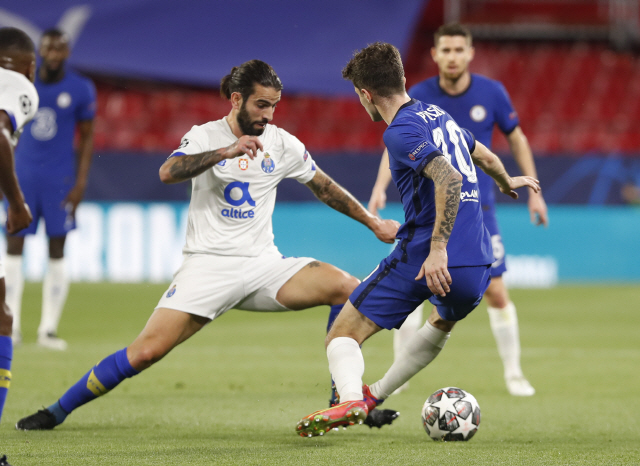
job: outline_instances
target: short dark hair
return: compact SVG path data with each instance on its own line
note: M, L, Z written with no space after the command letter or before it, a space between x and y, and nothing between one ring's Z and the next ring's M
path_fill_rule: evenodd
M392 95L404 92L405 88L403 77L405 76L401 57L399 50L391 44L380 42L376 42L361 50L354 52L354 55L342 71L343 78L352 82L357 89L366 89L382 97L388 97Z
M434 34L434 45L436 48L439 40L442 36L461 36L465 37L470 45L472 44L472 35L470 30L466 27L457 22L453 22L442 25L438 28Z
M271 66L264 62L259 60L250 60L237 67L233 67L230 73L221 80L220 92L223 97L230 99L232 93L239 92L245 101L254 91L254 85L259 84L265 87L270 87L275 89L280 92L283 87L281 81L276 73Z
M62 37L67 37L67 34L61 30L57 28L49 28L42 33L41 39L47 37L57 38Z
M19 29L12 27L0 28L0 50L5 51L13 50L14 51L28 53L35 53L35 47L33 42L25 32Z

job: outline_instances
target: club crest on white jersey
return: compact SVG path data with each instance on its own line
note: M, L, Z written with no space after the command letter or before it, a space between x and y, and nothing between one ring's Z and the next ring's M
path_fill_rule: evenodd
M266 173L269 174L273 173L273 172L275 168L275 163L271 157L268 152L265 152L263 162L262 160L261 166L262 170Z

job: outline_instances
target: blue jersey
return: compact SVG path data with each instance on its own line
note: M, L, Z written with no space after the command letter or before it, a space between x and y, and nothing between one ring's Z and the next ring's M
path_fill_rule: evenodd
M439 86L439 76L432 77L413 86L408 92L411 97L426 103L437 105L449 113L460 126L472 132L476 139L490 149L494 125L497 125L504 134L510 134L519 124L519 120L504 86L499 82L477 74L471 74L471 82L468 88L463 93L453 96L448 94ZM478 177L483 205L492 205L495 201L494 187L495 183L490 176L478 169Z
M32 122L26 125L16 152L16 167L18 171L29 170L41 170L57 176L75 176L76 159L73 147L76 123L93 119L95 114L96 91L94 85L90 80L67 69L65 75L59 82L51 83L42 83L37 72L35 84L40 98L40 106Z
M468 130L460 128L452 118L439 107L412 99L400 108L394 119L385 131L383 138L388 151L392 177L399 190L405 214L405 222L398 231L399 243L397 247L402 251L402 261L411 264L421 264L430 253L430 241L436 217L434 182L422 175L422 171L430 161L439 156L445 156L462 176L461 198L458 213L447 247L448 265L452 267L489 265L494 261L489 233L484 225L478 192L477 173L470 154L475 149L475 139Z

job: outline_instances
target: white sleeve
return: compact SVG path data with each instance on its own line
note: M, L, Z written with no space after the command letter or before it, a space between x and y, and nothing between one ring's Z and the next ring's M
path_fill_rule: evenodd
M3 81L0 87L0 110L4 110L8 114L13 126L14 133L19 133L27 122L33 119L37 111L39 103L39 98L36 90L33 84L24 76L18 73L13 72L10 74L3 73Z
M208 142L209 138L205 130L200 126L193 126L191 130L185 134L186 135L182 138L179 147L171 153L170 157L184 155L192 155L202 153L208 150L209 143Z
M278 128L282 137L284 146L284 154L286 162L287 170L286 178L292 178L303 184L308 182L316 175L316 166L314 161L302 142L294 136L284 130Z

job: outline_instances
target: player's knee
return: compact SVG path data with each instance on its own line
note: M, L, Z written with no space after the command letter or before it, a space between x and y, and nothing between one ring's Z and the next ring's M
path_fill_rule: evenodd
M128 352L127 356L132 367L138 371L141 371L151 366L163 358L168 353L162 347L152 344L147 344Z
M485 296L487 303L490 307L501 309L505 308L509 302L509 297L504 286L492 286L490 285L485 292Z
M344 304L355 289L360 283L358 279L345 272L344 272L342 277L331 298L331 305Z
M8 306L6 304L2 304L0 312L0 336L10 336L12 333L13 317Z
M441 317L437 311L437 310L434 306L433 310L428 319L428 322L434 327L442 331L446 332L450 332L453 328L455 326L455 322L446 320Z

